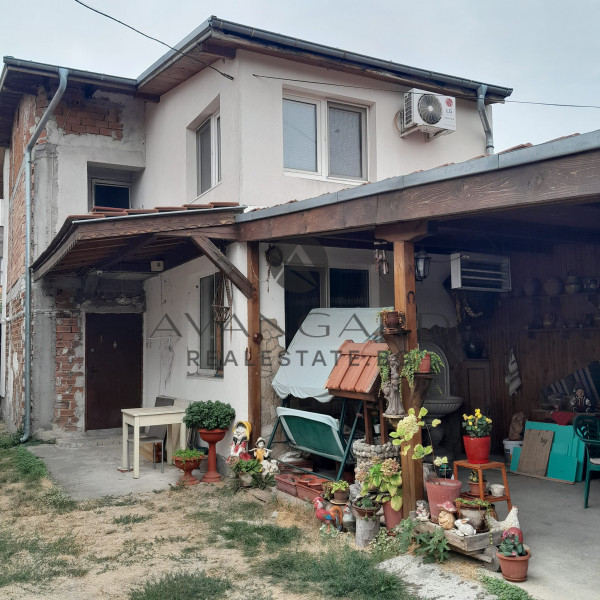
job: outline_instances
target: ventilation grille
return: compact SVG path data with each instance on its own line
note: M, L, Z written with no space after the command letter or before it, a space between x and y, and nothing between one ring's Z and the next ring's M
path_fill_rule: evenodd
M431 94L423 94L418 101L418 109L419 115L424 122L432 125L438 123L442 116L442 105L436 96Z
M477 290L481 291L502 292L511 290L510 263L510 257L470 253L453 253L451 257L451 289Z

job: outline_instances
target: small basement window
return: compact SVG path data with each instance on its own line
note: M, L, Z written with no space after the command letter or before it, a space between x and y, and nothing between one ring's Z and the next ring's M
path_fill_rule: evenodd
M130 185L119 182L113 182L101 180L92 180L92 207L105 207L125 209L130 209Z

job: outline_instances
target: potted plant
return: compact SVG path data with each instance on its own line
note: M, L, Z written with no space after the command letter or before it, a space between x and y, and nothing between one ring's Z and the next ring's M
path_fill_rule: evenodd
M479 532L483 532L487 530L486 514L492 509L490 503L479 498L469 499L460 497L455 499L455 504L458 510L458 517L468 519L471 525Z
M330 483L327 487L328 487L329 496L333 495L335 502L344 503L348 502L349 496L349 483L344 480L339 480ZM323 484L324 489L326 484Z
M376 314L376 318L380 323L382 328L386 333L386 330L395 332L399 329L402 329L405 325L405 315L394 309L394 307L385 307Z
M400 375L406 379L411 390L414 390L415 385L414 381L416 373L432 373L436 374L440 372L444 365L442 359L437 353L415 348L404 354L404 363Z
M173 458L175 466L184 472L183 476L179 479L177 484L187 486L198 484L200 481L190 473L194 470L198 469L201 461L204 457L203 453L196 449L179 449L173 452Z
M470 472L468 480L469 488L469 493L474 496L480 496L479 479L479 475L478 470L474 469ZM485 475L482 471L481 475L484 486L484 493L485 491L485 484L487 480Z
M460 481L436 477L428 479L425 483L430 507L430 517L433 522L437 522L439 511L438 504L442 504L447 501L453 501L460 493L461 485ZM395 431L390 433L393 445L401 445L403 455L407 455L411 448L409 443L416 434L421 431L422 427L429 427L424 420L429 411L422 406L417 414L413 407L409 409L407 416L400 420ZM412 449L412 460L421 459L428 455L432 454L434 466L441 467L448 464L447 457L435 457L431 445L425 447L421 444L417 444ZM436 427L442 422L438 419L433 419L430 427Z
M253 476L259 474L262 469L261 462L258 460L251 457L250 454L244 452L237 456L231 456L227 459L227 463L234 474L241 482L244 487L250 487L253 483Z
M229 404L218 401L197 401L189 404L186 409L183 421L187 428L198 430L203 440L209 444L208 466L206 474L202 478L201 482L220 482L221 477L217 470L216 459L216 443L224 438L228 428L235 416L235 411Z
M472 464L483 464L489 462L490 446L491 440L490 435L492 427L492 420L481 413L481 411L478 407L473 415L463 414L463 421L462 426L465 431L463 439L468 462Z
M511 528L502 533L501 543L498 549L497 556L503 576L506 580L513 582L522 582L527 579L528 565L531 553L524 545L521 531L517 528Z

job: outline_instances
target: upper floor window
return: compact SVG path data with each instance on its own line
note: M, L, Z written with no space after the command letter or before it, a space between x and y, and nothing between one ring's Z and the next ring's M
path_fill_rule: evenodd
M115 182L100 180L92 180L92 194L93 192L92 205L95 207L105 207L126 209L130 209L130 186L119 182Z
M220 114L215 114L205 121L196 131L197 178L197 194L200 195L213 187L221 181L221 147Z
M284 167L289 170L312 173L326 177L367 179L366 140L366 108L325 101L300 98L283 98L283 141Z

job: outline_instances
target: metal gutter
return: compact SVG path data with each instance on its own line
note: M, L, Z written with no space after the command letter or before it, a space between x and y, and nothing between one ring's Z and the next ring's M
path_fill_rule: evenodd
M357 199L401 190L442 181L480 174L512 167L523 166L541 161L559 158L563 156L591 151L600 150L600 130L544 143L510 152L500 153L411 174L391 178L378 182L366 184L311 198L292 202L272 207L244 213L236 216L236 223L241 223L270 218Z
M475 99L477 90L483 83L432 71L421 69L348 51L279 34L221 19L215 16L211 17L174 47L181 51L188 51L217 32L234 34L246 38L251 42L268 43L320 55L338 61L340 65L344 62L353 62L417 79L430 81L433 87L436 82L459 87L472 92L471 96ZM164 55L136 79L138 86L142 86L161 73L179 58L179 53L172 50ZM501 101L512 93L512 88L487 84L489 101ZM231 45L236 45L236 40L231 40Z
M32 277L31 270L31 207L32 157L34 148L38 138L45 128L47 122L53 113L54 109L61 99L66 89L69 71L59 67L58 72L60 79L60 84L54 96L44 112L33 133L26 147L24 159L25 167L25 292L24 307L25 349L24 382L25 407L24 422L24 432L20 441L25 442L29 439L31 431L31 360L32 356L31 339L31 281Z
M134 79L115 76L88 71L69 68L69 80L93 83L101 82L115 86L120 86L130 88L133 93L136 89L136 80ZM59 70L64 67L20 59L9 56L4 56L3 60L8 69L5 70L21 70L35 74L59 78Z

